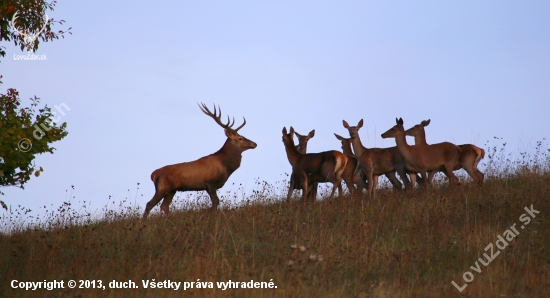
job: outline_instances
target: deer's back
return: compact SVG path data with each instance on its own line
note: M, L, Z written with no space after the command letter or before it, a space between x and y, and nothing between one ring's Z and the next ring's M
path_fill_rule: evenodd
M360 161L363 165L367 167L372 167L375 175L383 174L395 171L394 149L390 148L369 148L371 149L366 149L362 156Z
M339 177L345 169L348 159L344 154L338 151L326 151L319 153L309 153L301 156L293 170L297 173L305 174L308 176L308 180L314 182L327 182L332 181L335 177Z
M314 153L309 153L302 155L298 161L298 166L307 172L305 173L313 173L317 171L324 165L328 163L335 163L337 154L334 154L338 151L324 151L326 152Z
M458 163L461 149L457 146L448 142L444 142L430 145L419 145L411 146L412 150L416 151L414 155L415 159L414 163L421 166L426 168L429 171L436 170L442 167L443 165L451 163L453 167Z
M228 172L227 168L217 156L213 155L209 155L194 161L181 163L170 165L157 169L152 173L151 178L156 185L159 184L172 190L176 189L181 191L190 190L207 190L207 185L212 185L218 188L223 186L231 173Z

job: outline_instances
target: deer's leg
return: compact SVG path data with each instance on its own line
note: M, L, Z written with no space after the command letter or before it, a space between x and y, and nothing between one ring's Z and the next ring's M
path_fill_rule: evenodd
M481 186L483 183L484 178L484 174L477 169L475 171L477 175L478 179L478 184Z
M316 202L316 198L318 189L318 183L316 182L314 183L312 183L312 188L310 192L312 197L312 202Z
M145 212L144 210L143 218L146 218L150 212L152 208L157 205L160 201L165 195L165 193L157 190L154 196L153 197L146 205Z
M333 182L333 188L331 194L329 198L329 201L333 201L336 188L338 188L341 193L341 179L334 179Z
M373 177L374 183L372 189L372 197L374 200L376 193L377 187L378 185L379 175L375 175L375 173Z
M417 173L409 173L409 176L413 174L414 174L415 178L413 178L417 181L413 182L411 177L411 183L414 189L417 185L414 183L418 183L418 185L419 189L425 182L420 175L417 175Z
M356 196L360 198L362 194L363 189L368 189L368 184L363 180L360 172L358 172L354 175L353 180L353 182L356 186L355 193Z
M476 160L473 164L473 168L475 169L475 172L478 178L478 184L481 186L483 183L484 178L484 174L477 168L479 162L481 158L481 156L479 156L479 160L477 157Z
M445 166L445 173L449 180L450 186L452 187L457 186L459 185L458 180L458 178L454 175L452 166Z
M214 186L207 184L207 191L211 199L212 203L211 211L212 210L217 210L217 208L219 204L219 199L217 195L217 188L214 187Z
M369 195L370 189L369 185L370 187L371 183L375 189L376 188L378 184L378 180L379 176L375 175L374 174L373 178L368 178L367 189L367 195Z
M474 166L470 164L463 167L464 169L468 174L474 181L477 184L479 184L479 176L477 174L476 170L471 167Z
M405 185L405 189L407 190L415 187L411 184L411 183L406 173L404 166L398 166L397 168L396 166L396 171L397 171L401 179Z
M169 205L170 205L174 196L176 192L177 191L172 191L165 195L161 205L160 207L163 212L167 215L170 213L169 209Z
M400 190L402 190L402 186L403 186L401 182L397 179L395 172L391 172L391 173L384 174L389 180L393 187L393 189Z
M308 185L307 199L306 199L308 202L314 200L312 199L313 191L313 184L311 183L309 184Z
M362 197L363 191L363 189L368 190L368 184L363 178L361 175L357 175L357 195L360 197Z
M421 171L420 174L422 178L426 183L423 183L423 187L426 191L428 189L431 184L431 182L428 178L427 172L425 171Z
M373 199L375 185L377 184L377 176L375 179L375 176L372 170L373 169L367 169L368 185L368 187L367 196L369 200Z
M302 183L302 201L303 203L307 203L307 201L309 193L310 188L308 186L308 179L307 174L303 173L300 178L300 179Z
M361 168L360 170L359 176L362 183L362 187L366 190L364 191L368 191L368 181L367 176ZM362 195L362 191L361 189L361 193Z
M317 187L318 183L314 182L314 183L309 184L309 187L307 200L310 201L314 202L316 201Z
M350 196L353 197L356 189L355 190L355 186L353 182L353 177L346 177L344 180L345 183L350 193ZM343 194L342 193L340 189L342 188L340 186L339 191L339 198L341 198Z
M410 172L408 173L410 180L411 186L411 190L415 190L414 189L416 186L417 180L419 185L424 183L424 180L420 177L416 175L418 174L414 172Z
M290 199L293 193L295 185L295 176L293 172L290 177L290 183L287 196L287 201L290 201Z
M484 174L479 171L476 164L476 159L474 158L469 158L463 161L462 162L462 167L469 175L474 181L477 185L482 185L484 177Z
M342 199L343 194L343 190L341 180L340 183L338 185L338 190L339 192L338 199Z

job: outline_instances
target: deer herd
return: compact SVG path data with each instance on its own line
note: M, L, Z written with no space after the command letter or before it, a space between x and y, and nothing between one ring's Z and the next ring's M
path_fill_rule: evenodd
M339 192L339 197L343 196L341 181L344 181L352 196L360 195L366 188L368 199L374 198L379 175L386 175L394 189L401 190L404 184L405 190L412 190L417 183L426 190L430 186L433 176L438 172L442 172L448 177L451 188L459 185L458 179L452 172L463 168L479 186L483 183L484 174L478 170L477 166L485 154L484 150L472 144L457 145L447 142L429 145L426 141L424 128L429 125L430 120L426 120L405 131L402 118L396 120L396 125L381 135L384 138L394 138L397 146L388 148L367 148L363 146L358 132L363 125L363 119L355 126L350 126L344 119L343 126L348 130L350 138L345 138L337 134L336 138L341 141L343 153L335 150L316 153L306 153L308 141L316 135L314 130L305 136L298 134L291 126L288 132L285 126L282 131L282 139L292 171L287 198L289 201L295 189L302 190L302 202L316 201L318 183L330 182L333 186L329 200L333 200L337 188ZM235 119L224 124L221 119L221 109L215 106L212 113L204 103L198 107L224 129L227 139L221 149L214 153L194 161L165 166L156 170L150 175L155 187L155 195L146 205L143 217L147 217L153 207L162 200L161 210L168 214L171 201L177 191L207 191L212 201L212 209L216 211L219 201L217 190L223 186L233 172L239 168L243 152L257 147L256 143L237 133L247 122L243 117L243 124L233 130ZM407 143L406 136L413 136L415 140L414 146ZM298 139L298 146L294 141L294 134ZM396 171L403 182L397 180Z

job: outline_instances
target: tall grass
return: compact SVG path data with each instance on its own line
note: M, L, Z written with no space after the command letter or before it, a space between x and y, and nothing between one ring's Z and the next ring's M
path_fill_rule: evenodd
M143 208L127 201L109 203L98 218L91 214L85 202L76 207L69 201L57 209L48 211L43 219L31 218L24 206L13 211L0 222L10 229L8 234L0 235L0 297L70 296L79 297L189 296L196 297L414 297L548 297L550 293L550 255L548 246L550 237L550 158L542 143L531 157L528 153L519 159L510 159L506 151L495 147L488 150L484 170L487 176L484 185L478 189L464 180L460 188L450 189L444 184L427 191L397 192L382 187L372 201L348 197L332 202L324 200L306 205L299 202L297 193L291 202L284 201L287 185L285 180L273 185L258 178L252 194L246 194L241 184L221 196L223 207L217 212L208 212L209 199L205 193L185 193L172 204L173 213L168 216L155 212L146 220L139 219ZM487 247L514 224L520 232L488 266L480 265L481 273L471 270ZM28 291L10 288L11 280L26 281L65 280L65 289ZM273 282L277 289L217 289L216 281ZM142 280L182 282L179 291L163 289L143 289ZM106 289L67 289L68 280L101 280ZM134 281L140 289L110 289L108 283L112 281ZM541 212L521 229L520 216L531 206ZM183 289L183 282L214 282L213 289ZM450 283L465 284L463 277L465 271L472 272L474 278L461 293Z

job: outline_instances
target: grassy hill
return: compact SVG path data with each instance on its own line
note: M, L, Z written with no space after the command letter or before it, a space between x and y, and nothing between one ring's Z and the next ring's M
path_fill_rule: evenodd
M187 207L166 216L155 213L146 220L140 218L140 210L124 205L105 209L102 220L92 220L73 209L68 203L49 215L48 226L15 229L9 234L0 236L0 297L153 297L359 297L550 297L550 174L531 165L491 175L480 189L466 183L454 191L444 186L412 193L398 192L382 189L372 201L346 197L334 202L321 201L305 205L296 200L289 202L280 201L277 187L261 182L248 201L238 206L214 212ZM46 290L11 289L13 279L19 282L64 281L64 289ZM181 282L178 289L143 288L145 283L166 281ZM139 287L130 289L111 289L108 284L117 280L119 286L129 285ZM77 289L68 289L68 280L77 280ZM241 288L252 286L262 286L271 288L257 289ZM189 204L187 197L179 204Z

